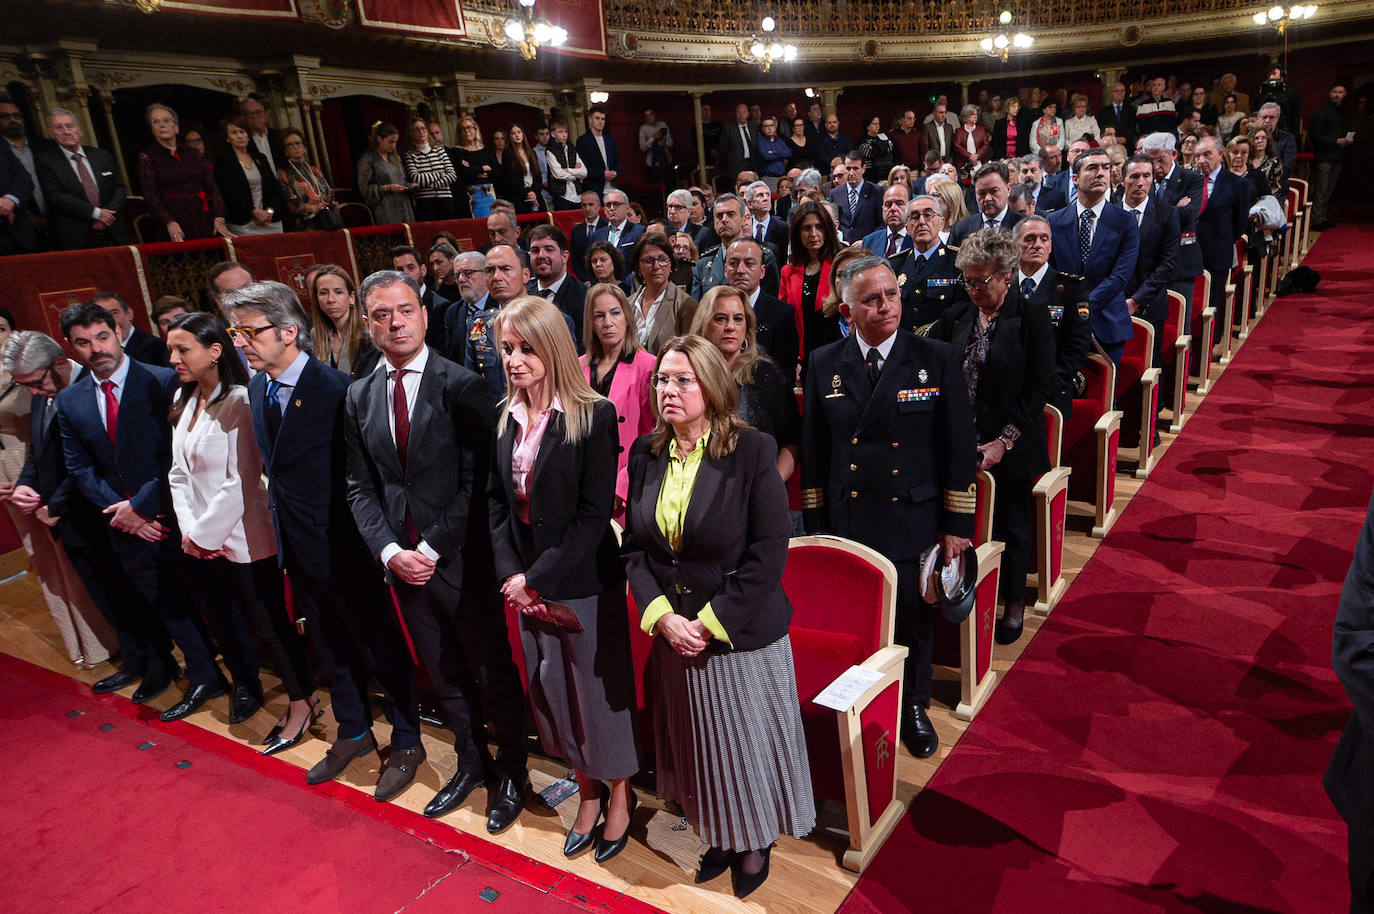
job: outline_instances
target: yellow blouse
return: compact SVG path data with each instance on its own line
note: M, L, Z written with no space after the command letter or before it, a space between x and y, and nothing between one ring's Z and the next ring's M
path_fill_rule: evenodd
M656 503L655 520L659 528L675 551L680 549L684 525L698 471L704 458L710 435L709 428L686 458L679 456L676 439L669 442L669 458L667 472ZM651 635L656 634L658 622L674 610L666 595L661 594L648 603L641 620L642 630ZM729 643L730 639L708 603L696 615L714 638Z

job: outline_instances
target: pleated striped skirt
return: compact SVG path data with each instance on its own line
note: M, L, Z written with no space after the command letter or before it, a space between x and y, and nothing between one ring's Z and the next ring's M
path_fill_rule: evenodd
M783 833L803 838L815 825L816 813L797 692L790 637L785 636L769 646L755 650L682 657L661 636L657 639L654 658L661 690L654 707L658 796L676 801L705 843L728 850L745 851L767 848Z

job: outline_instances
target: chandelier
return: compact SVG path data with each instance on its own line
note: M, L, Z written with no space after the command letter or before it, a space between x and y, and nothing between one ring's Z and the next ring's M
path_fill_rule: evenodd
M534 10L536 0L518 0L518 6L515 11L517 18L508 18L503 28L507 38L517 43L521 57L526 60L532 60L536 58L539 46L559 47L567 41L568 33L562 27L551 24L545 16L536 17Z
M1268 10L1255 13L1252 19L1258 26L1271 25L1276 28L1280 35L1286 35L1286 30L1291 23L1313 18L1317 10L1317 5L1296 5L1287 10L1277 5Z
M774 62L780 60L791 62L795 60L798 52L797 47L790 43L783 44L772 34L776 29L776 20L771 16L764 16L760 23L763 38L756 34L750 40L746 61L757 64L763 73L769 73Z
M1012 49L1023 50L1030 48L1034 39L1030 35L1019 31L1011 35L1007 35L1007 27L1011 24L1013 16L1009 10L1002 10L998 17L999 29L996 34L982 39L980 46L986 55L999 58L1003 63L1007 62Z

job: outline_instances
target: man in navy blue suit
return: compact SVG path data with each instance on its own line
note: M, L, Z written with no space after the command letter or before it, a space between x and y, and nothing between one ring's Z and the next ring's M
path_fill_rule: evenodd
M605 131L607 118L605 108L600 105L592 105L587 114L588 131L576 141L576 151L586 165L588 173L584 183L584 189L602 193L606 187L618 178L621 167L621 161L614 138Z
M56 396L56 418L61 431L65 465L80 494L108 519L106 534L118 561L109 571L116 576L108 585L126 598L127 617L116 621L115 628L128 634L119 641L132 646L119 673L102 682L107 692L141 681L132 699L141 704L164 692L180 674L170 652L169 633L183 652L190 685L184 698L172 708L182 711L167 720L187 716L208 700L228 692L228 685L215 662L216 650L186 595L176 568L180 546L168 481L171 462L171 428L168 417L177 377L171 369L139 363L123 352L113 316L98 304L87 302L70 306L61 314L61 325L72 349L89 371ZM238 657L225 657L232 668L239 668Z
M636 242L645 231L645 226L627 221L630 213L628 196L621 190L613 188L606 191L603 197L603 205L607 215L608 224L594 231L589 237L589 245L601 241L607 241L618 248L625 260L627 273L621 279L627 278L631 269L632 255Z
M912 241L906 226L906 212L911 199L909 191L905 183L894 183L884 193L882 201L882 216L884 225L863 238L862 246L871 254L884 257L894 257L911 249Z
M1130 312L1125 299L1125 292L1136 265L1139 233L1134 219L1119 208L1109 205L1106 197L1110 184L1110 157L1105 149L1091 149L1078 156L1072 167L1072 177L1077 193L1073 203L1051 214L1052 262L1055 270L1083 276L1087 289L1093 335L1107 356L1115 363L1119 363L1125 343L1133 334Z
M1204 267L1211 275L1211 303L1221 315L1226 293L1225 289L1234 259L1236 242L1246 231L1249 219L1249 189L1246 182L1223 167L1223 151L1219 140L1211 136L1199 138L1196 150L1196 167L1203 177L1203 186L1197 221L1198 242Z
M303 619L331 682L332 709L338 725L337 736L324 758L307 773L307 784L318 784L341 775L351 761L378 749L371 727L369 672L383 689L385 713L392 725L391 752L378 782L375 797L384 802L402 791L413 779L423 751L420 747L418 692L408 648L395 623L387 587L358 532L346 501L346 448L342 432L345 393L352 379L311 356L310 326L293 291L279 282L252 283L225 295L221 305L234 324L229 333L256 373L248 386L255 436L263 458L280 561L290 580L297 617Z
M1196 218L1200 207L1203 182L1202 175L1190 169L1185 169L1177 164L1176 141L1172 133L1157 132L1142 138L1141 145L1142 152L1150 157L1154 166L1153 196L1162 206L1176 208L1179 217L1180 239L1179 251L1169 289L1181 293L1191 315L1193 308L1194 282L1203 269L1201 252L1197 244Z
M570 270L579 281L589 282L592 276L586 259L587 251L590 245L590 234L607 224L605 219L601 216L601 196L595 191L583 190L580 195L581 209L584 215L584 220L573 227L569 236Z
M844 156L846 183L831 190L828 196L829 201L835 204L839 212L839 226L842 237L849 242L861 240L878 227L880 223L881 188L863 178L864 166L862 156L852 150Z
M1019 160L1019 182L1033 188L1033 211L1043 216L1066 205L1067 201L1066 197L1058 188L1051 185L1043 179L1040 156L1027 154Z
M1136 220L1139 231L1139 244L1136 268L1127 287L1127 305L1132 314L1138 314L1148 320L1155 329L1155 364L1159 364L1162 356L1164 325L1169 313L1168 286L1173 275L1179 249L1179 215L1177 207L1163 206L1151 193L1153 182L1153 163L1149 156L1135 155L1125 163L1123 178L1124 191L1121 206L1126 213Z

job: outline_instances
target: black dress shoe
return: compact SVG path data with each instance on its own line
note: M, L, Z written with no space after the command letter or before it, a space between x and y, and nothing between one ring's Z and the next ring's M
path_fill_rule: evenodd
M353 760L377 749L375 738L370 731L355 739L339 738L333 743L323 759L310 769L306 778L307 785L316 785L332 780L340 775Z
M703 856L695 880L696 884L702 884L715 879L731 868L734 855L722 848L711 846Z
M524 783L518 785L515 781L507 777L502 777L495 793L491 809L487 821L487 831L492 834L498 834L505 830L516 821L523 809L524 803Z
M160 718L164 723L183 719L196 711L209 700L227 694L229 690L229 683L221 678L210 683L191 686L179 702L161 713Z
M254 686L243 683L236 682L233 687L230 708L229 720L231 724L238 724L247 720L261 708L263 703L263 697L260 685Z
M629 821L626 826L624 833L617 839L609 840L604 837L604 824L603 828L602 837L598 838L594 858L597 863L605 863L619 854L627 844L633 817L638 805L637 794L631 789L630 794Z
M482 772L474 773L460 771L451 778L426 806L423 813L428 818L438 818L454 810L464 802L473 790L490 782L490 778Z
M901 739L909 751L917 758L926 758L932 756L938 748L938 736L924 708L917 704L906 707L902 716Z
M994 635L996 643L1003 645L1008 645L1016 642L1022 634L1023 626L1024 604L1006 605L1003 617L997 620Z
M735 885L735 895L741 899L745 898L763 884L769 876L771 860L771 846L762 851L764 862L762 867L757 873L751 874L745 873L742 868L743 854L737 854L735 864L736 874Z
M137 673L127 672L121 669L111 675L101 679L92 685L92 691L96 694L105 694L117 691L140 682L142 675Z
M164 668L163 672L144 676L141 684L131 697L131 701L136 704L142 704L160 695L167 690L180 675L180 669L176 665L168 668Z
M564 856L570 858L584 851L593 844L596 824L604 818L607 805L609 801L610 789L607 785L602 784L599 800L599 808L597 816L592 828L586 833L576 833L570 825L567 833L563 850Z
M410 747L398 748L393 746L378 782L374 795L377 801L386 802L398 795L414 780L419 766L427 757L423 745L418 744Z

